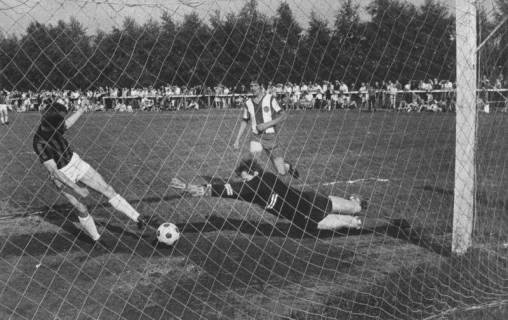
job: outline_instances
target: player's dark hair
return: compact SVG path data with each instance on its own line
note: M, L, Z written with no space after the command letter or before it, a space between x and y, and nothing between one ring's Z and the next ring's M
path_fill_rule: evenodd
M239 164L235 170L235 174L239 176L240 176L243 171L248 172L246 173L252 174L257 171L259 173L263 172L261 165L254 159L243 159Z
M58 102L53 102L46 108L45 113L48 112L62 113L65 114L67 113L67 108L62 104Z
M41 128L45 131L58 131L63 132L65 125L65 118L64 116L67 112L67 108L62 104L57 102L53 102L47 106L43 113L41 121Z

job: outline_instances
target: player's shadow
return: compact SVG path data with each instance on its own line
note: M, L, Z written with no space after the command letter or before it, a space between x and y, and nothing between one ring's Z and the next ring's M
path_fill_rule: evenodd
M40 215L45 221L54 225L73 235L77 235L77 241L81 240L86 242L90 242L89 237L79 228L75 225L79 222L77 212L71 207L63 205L53 207L53 210L49 210L40 214ZM95 222L98 227L106 230L112 234L124 234L139 237L136 233L131 232L120 225L124 223L114 216L116 215L110 215L108 220L106 222L102 219L95 219Z
M197 222L178 224L177 225L179 229L182 233L202 233L209 232L232 231L237 231L247 234L264 236L285 237L297 238L308 237L312 237L311 233L303 232L289 223L279 223L273 224L265 222L260 222L245 220L230 218L227 219L213 215L210 215L205 222Z
M361 229L344 229L332 231L304 231L288 222L271 223L230 218L224 218L212 215L203 222L197 222L177 224L185 239L185 233L199 233L228 231L236 231L247 234L268 237L279 237L299 239L320 239L324 238L370 234L386 235L395 238L407 241L441 255L449 255L451 251L449 246L433 239L429 232L412 226L405 220L386 220L371 227L365 227ZM104 252L95 252L91 239L76 225L78 221L76 212L66 206L56 206L51 210L40 214L43 220L66 232L49 231L32 234L12 235L8 237L0 251L0 256L13 255L37 255L43 253L51 254L68 251L80 251L89 256L104 254ZM155 232L153 228L143 233L127 228L124 222L117 220L110 216L108 220L104 219L96 219L97 224L104 238L112 244L111 253L130 253L135 252L141 255L147 255L152 253L154 249L163 254L170 254L172 250L159 244L154 246L155 242Z
M50 231L39 232L32 235L22 235L10 236L8 239L12 245L5 246L1 248L0 255L9 254L30 253L37 254L49 250L49 251L62 252L68 250L83 250L88 253L93 249L93 242L90 238L77 224L79 224L78 215L76 209L70 204L65 203L54 205L50 208L39 208L38 214L43 220L66 232ZM117 214L111 214L107 212L111 206L108 202L103 202L96 205L94 214L95 222L101 233L112 245L114 251L129 252L133 246L151 246L154 240L154 231L152 234L135 231L126 227L126 223L117 218ZM169 201L181 197L177 195L170 195L162 198L158 197L146 197L139 201L143 203L159 202L163 200ZM131 202L138 202L137 199Z
M236 231L251 235L257 235L269 237L280 237L300 239L319 239L335 237L369 234L385 235L406 241L441 255L449 255L451 251L449 247L442 243L433 239L428 232L423 229L411 226L406 219L386 219L374 226L355 229L344 228L332 231L316 230L304 230L288 222L281 222L274 224L263 222L259 222L230 218L224 218L212 215L204 222L196 222L177 225L182 233L197 233L227 231Z
M371 233L385 235L398 239L406 241L440 255L447 256L451 256L451 247L450 243L436 239L432 236L431 232L423 228L412 225L405 219L388 219L386 224L377 226L373 228L369 229Z
M79 251L88 256L95 256L104 254L108 252L115 253L124 252L122 253L137 251L149 253L153 251L154 232L141 232L135 228L129 228L124 221L121 221L113 215L108 215L108 219L95 219L96 224L102 237L105 239L109 246L105 251L98 248L87 234L85 234L77 224L79 223L77 213L72 207L65 205L58 205L49 210L43 211L39 215L44 221L53 225L58 229L55 231L46 231L29 234L11 235L5 239L4 244L0 249L0 256L3 257L10 255L28 255L53 254L61 252L74 251Z

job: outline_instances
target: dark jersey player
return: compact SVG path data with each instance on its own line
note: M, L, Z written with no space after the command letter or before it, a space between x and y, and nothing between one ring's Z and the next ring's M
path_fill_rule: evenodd
M141 227L147 218L142 216L121 196L106 182L100 174L74 152L63 134L79 119L84 112L82 107L65 119L67 110L65 106L57 102L50 102L48 106L43 113L40 124L33 139L33 148L40 161L49 172L51 178L57 187L71 204L77 209L80 223L83 228L97 244L101 237L97 230L96 225L86 206L77 199L75 195L85 198L90 193L86 187L81 187L76 183L80 182L106 196L113 207L127 216Z
M300 190L290 187L281 180L273 173L263 170L255 160L244 160L235 171L243 181L227 183L215 183L204 185L197 185L187 184L176 178L172 179L170 186L195 196L207 196L237 199L257 204L272 214L287 219L293 224L306 231L319 230L332 230L346 227L358 229L361 225L361 220L353 215L359 213L362 208L361 200L356 195L349 200L334 196L326 196L317 192Z

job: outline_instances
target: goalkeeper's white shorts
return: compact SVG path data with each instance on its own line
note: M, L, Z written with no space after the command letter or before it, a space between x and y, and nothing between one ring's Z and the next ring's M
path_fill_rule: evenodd
M62 173L75 183L79 181L86 173L90 169L90 165L86 162L81 159L77 153L73 153L72 157L69 163L65 166L58 170Z

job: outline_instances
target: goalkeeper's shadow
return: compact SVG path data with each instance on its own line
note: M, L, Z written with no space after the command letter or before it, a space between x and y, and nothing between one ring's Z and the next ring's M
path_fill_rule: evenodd
M367 219L361 229L351 229L345 228L332 231L317 230L305 231L289 222L282 222L272 223L264 221L256 221L232 218L226 218L212 215L202 222L177 223L184 239L186 234L192 234L231 231L257 236L315 240L320 239L356 236L370 234L387 236L406 241L441 255L449 256L451 249L444 243L433 239L430 233L421 228L412 227L406 219ZM107 233L108 237L115 246L114 252L150 252L155 239L153 232L142 234L128 230L123 223L118 224L111 220L105 221L100 220L96 222ZM48 222L64 230L75 237L68 238L63 235L48 235L47 244L53 247L55 242L55 237L59 238L56 251L66 250L75 243L87 252L86 246L82 247L79 243L87 242L87 237L79 228L74 225L76 218L69 210L53 210L53 212L47 212L42 217ZM45 245L38 249L32 248L36 251L47 250ZM22 243L17 243L23 248Z
M356 236L369 234L382 235L406 241L438 254L446 256L450 255L451 250L449 245L436 240L424 229L413 226L405 219L370 219L369 223L358 229L344 228L332 231L326 230L304 230L288 222L279 222L275 224L261 221L253 221L231 218L224 218L212 215L204 222L198 222L179 224L177 225L183 234L188 233L198 233L228 231L237 231L245 234L272 237L281 237L299 239L323 239L337 237Z
M39 215L43 220L65 231L64 233L46 232L39 234L34 234L33 237L38 238L37 245L32 245L28 247L32 254L38 254L47 250L50 246L53 252L61 252L69 250L74 251L82 251L90 255L101 254L100 252L95 253L91 252L93 246L93 242L89 236L85 234L83 230L76 226L78 219L72 207L64 205L54 207L50 210L43 212ZM100 230L101 236L111 246L108 250L112 253L124 253L136 251L145 252L151 252L153 248L155 237L155 229L150 232L142 232L135 227L131 228L124 222L113 215L107 215L108 219L95 219L96 224ZM17 242L16 246L23 247L27 247L30 240L19 237L19 239L12 238L11 241Z
M225 218L213 215L207 217L206 221L202 222L196 222L176 224L182 233L199 233L229 231L237 231L245 234L263 236L293 238L328 238L336 236L356 235L368 233L372 233L372 230L362 229L349 229L345 228L338 230L331 231L325 230L305 230L289 222L278 222L274 224L269 222L261 221L255 221L232 218Z

